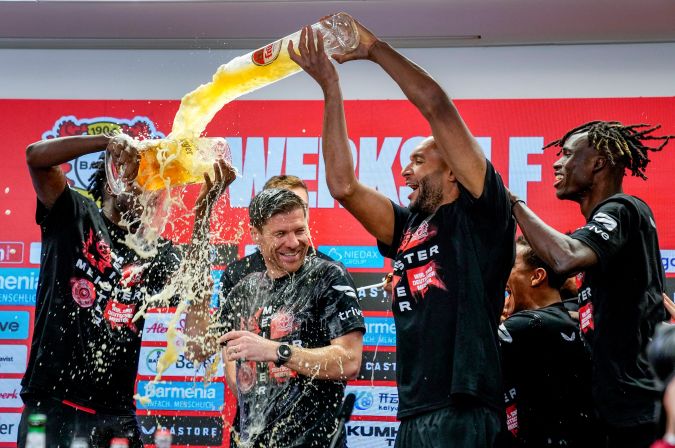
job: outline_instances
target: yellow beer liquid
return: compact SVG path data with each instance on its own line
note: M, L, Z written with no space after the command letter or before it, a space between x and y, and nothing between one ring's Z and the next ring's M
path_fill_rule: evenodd
M139 171L136 180L144 190L154 191L178 185L184 185L192 183L202 182L205 171L213 177L213 164L220 152L212 145L217 145L217 139L201 138L203 139L187 139L171 140L167 139L155 140L147 140L140 142L139 147L140 156ZM224 149L224 139L222 144Z
M264 65L256 65L252 59L252 53L238 57L219 67L213 77L212 82L202 85L182 98L180 107L174 119L173 127L169 138L190 138L200 135L218 111L226 104L240 96L300 71L300 67L290 59L287 48L288 40L283 38L280 42L279 50L276 59Z

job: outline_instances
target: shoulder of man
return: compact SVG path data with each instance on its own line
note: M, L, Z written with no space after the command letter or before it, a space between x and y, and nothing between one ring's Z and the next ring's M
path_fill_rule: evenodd
M632 214L637 214L651 217L653 214L648 204L640 198L622 193L621 193L610 196L598 204L593 211L589 220L590 221L596 220L602 222L606 217L605 213L609 210L611 212L623 209ZM612 225L611 220L608 225Z
M260 252L256 250L256 251L229 264L225 271L226 273L235 284L248 275L255 272L261 272L266 270L263 258Z

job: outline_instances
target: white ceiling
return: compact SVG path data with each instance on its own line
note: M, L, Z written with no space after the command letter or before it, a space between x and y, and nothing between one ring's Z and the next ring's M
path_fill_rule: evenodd
M444 1L416 0L286 1L282 0L142 1L73 1L48 0L32 1L0 0L0 48L214 48L221 49L256 48L298 29L301 25L315 22L321 16L342 10L351 14L375 32L400 47L430 47L640 42L675 42L675 0L448 0Z

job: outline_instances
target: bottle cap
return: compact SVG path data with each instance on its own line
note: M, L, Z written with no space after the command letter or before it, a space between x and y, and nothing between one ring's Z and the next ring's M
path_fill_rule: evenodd
M46 420L47 418L45 414L31 414L28 418L28 422L29 426L43 426L46 424Z

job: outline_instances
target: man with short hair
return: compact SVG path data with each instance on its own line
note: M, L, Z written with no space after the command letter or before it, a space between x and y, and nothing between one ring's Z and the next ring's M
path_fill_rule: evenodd
M285 189L267 189L256 195L249 206L250 230L265 263L266 271L252 273L239 282L221 303L219 323L227 332L218 339L223 348L224 358L231 365L236 363L236 383L230 380L231 386L237 389L240 414L238 433L233 435L236 445L248 447L327 447L337 427L336 414L343 396L346 381L357 377L360 367L364 324L353 283L342 266L314 257L307 257L310 243L305 203L297 194ZM190 306L186 326L186 334L191 337L208 334L209 299L205 299ZM197 348L191 343L198 359L207 357L214 347L207 335L206 347ZM342 432L342 441L338 446L344 446L345 438Z
M322 37L307 27L301 33L298 55L289 43L289 54L322 88L325 101L322 152L325 161L327 183L331 194L377 239L381 252L394 260L393 295L392 306L396 327L397 353L398 417L401 421L395 447L487 447L492 445L499 430L503 404L497 328L504 301L504 287L513 261L515 224L510 212L507 192L502 181L442 88L428 74L356 22L361 42L352 53L333 57L340 62L355 59L367 59L380 65L394 80L429 123L433 134L412 151L409 163L403 168L402 175L411 191L409 208L403 208L356 178L347 133L342 97L337 72L325 54Z
M254 272L260 272L266 269L264 261L260 251L256 251L244 257L229 264L223 272L221 276L219 289L221 297L225 298L236 284L248 275ZM295 193L307 204L309 199L307 187L304 181L298 177L293 175L280 175L273 176L264 184L263 189L278 188L286 189ZM334 261L333 259L316 250L311 245L308 250L308 255L315 255L328 261Z
M41 227L42 247L39 286L37 293L34 330L27 369L23 378L21 395L25 405L18 433L18 447L24 447L30 413L47 414L46 435L50 448L68 448L74 436L87 437L91 447L109 447L110 434L128 437L131 448L142 448L133 398L144 319L133 321L134 315L141 310L146 298L162 291L178 269L181 259L170 241L159 238L156 256L144 258L125 243L125 236L137 230L143 205L139 200L140 189L130 182L120 194L113 194L107 184L102 159L87 188L94 201L69 187L60 165L83 155L105 150L127 167L121 176L131 182L136 177L138 166L137 150L128 138L99 135L57 138L33 143L26 150L27 165L37 197L36 221ZM195 237L204 238L212 204L234 178L234 171L222 161L215 168L215 179L206 177L195 206L196 216Z
M507 290L513 305L513 312L500 327L507 427L502 447L559 447L580 448L598 445L596 421L591 403L578 398L590 395L591 358L581 339L578 323L572 319L562 303L559 290L567 278L557 274L536 256L526 240L521 235L516 242L516 259L507 283Z
M640 199L623 193L622 183L626 172L644 179L650 152L661 150L673 136L656 136L652 133L660 126L627 125L614 121L592 121L571 130L560 139L548 145L560 147L561 158L554 163L556 196L562 200L570 200L579 203L586 224L568 236L547 225L517 197L511 196L512 210L525 236L538 256L560 274L569 275L581 271L585 272L579 295L580 305L579 314L581 329L592 348L593 364L593 397L580 397L593 401L608 435L610 447L648 447L657 437L657 402L660 388L650 368L646 354L646 348L657 324L667 318L662 301L665 279L654 216L648 205ZM656 147L648 144L661 141Z

